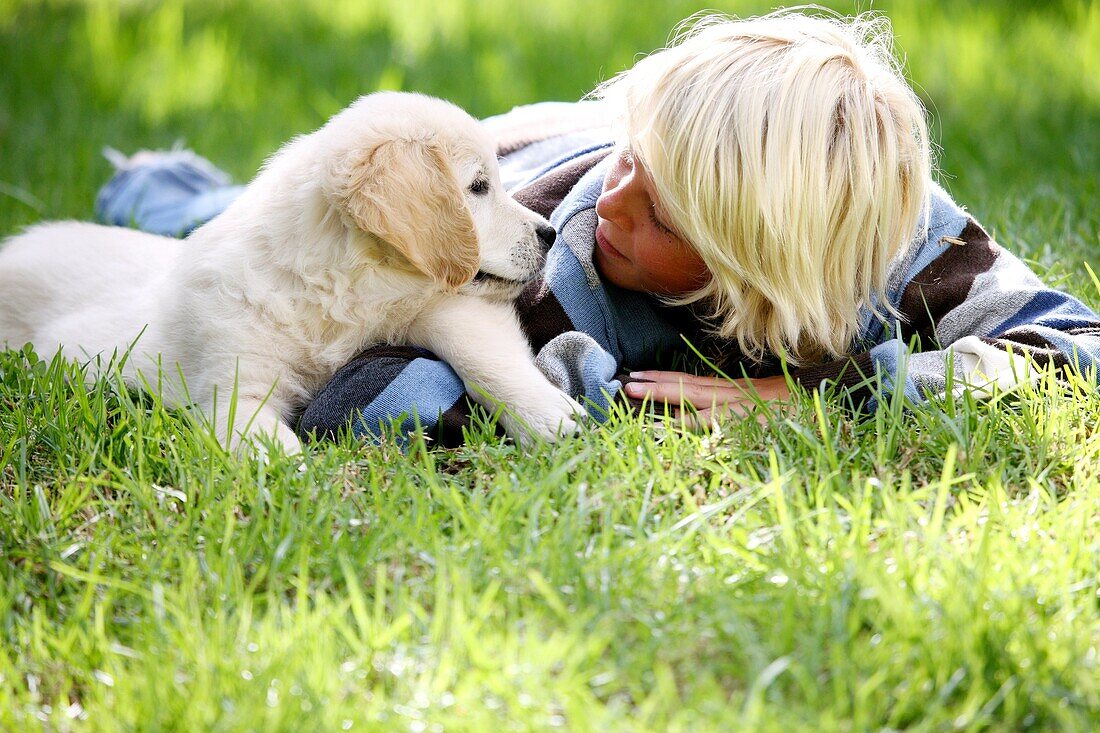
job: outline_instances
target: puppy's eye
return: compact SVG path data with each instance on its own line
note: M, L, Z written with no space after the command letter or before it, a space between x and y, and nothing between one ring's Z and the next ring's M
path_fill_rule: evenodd
M468 190L475 195L484 195L488 193L490 188L490 181L486 178L478 178L470 185Z

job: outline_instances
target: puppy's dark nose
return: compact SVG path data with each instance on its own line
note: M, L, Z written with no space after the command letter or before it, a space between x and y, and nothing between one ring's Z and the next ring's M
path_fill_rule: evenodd
M537 225L535 230L544 250L549 250L556 238L556 233L553 227L546 225Z

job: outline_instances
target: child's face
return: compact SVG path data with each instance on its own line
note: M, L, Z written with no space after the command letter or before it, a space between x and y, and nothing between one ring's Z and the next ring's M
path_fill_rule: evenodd
M598 222L593 260L601 275L610 282L625 289L671 296L679 296L695 291L707 282L710 274L696 251L672 230L662 212L649 174L627 147L616 151L612 164L605 177L602 192L596 204Z

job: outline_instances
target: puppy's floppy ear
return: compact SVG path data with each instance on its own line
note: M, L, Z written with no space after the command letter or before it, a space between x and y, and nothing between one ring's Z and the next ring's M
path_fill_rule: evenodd
M335 200L358 227L383 239L398 250L419 270L450 289L455 289L472 279L478 271L480 255L474 223L464 198L464 189L453 173L444 150L432 139L394 139L390 138L337 161L332 172Z

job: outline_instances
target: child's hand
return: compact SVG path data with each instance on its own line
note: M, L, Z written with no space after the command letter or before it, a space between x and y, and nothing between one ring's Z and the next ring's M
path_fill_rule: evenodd
M629 373L632 380L623 385L628 398L647 399L672 406L674 414L693 429L705 428L721 415L728 414L747 416L762 402L783 401L791 395L784 375L751 379L731 380L719 377L707 377L667 371L642 371Z

